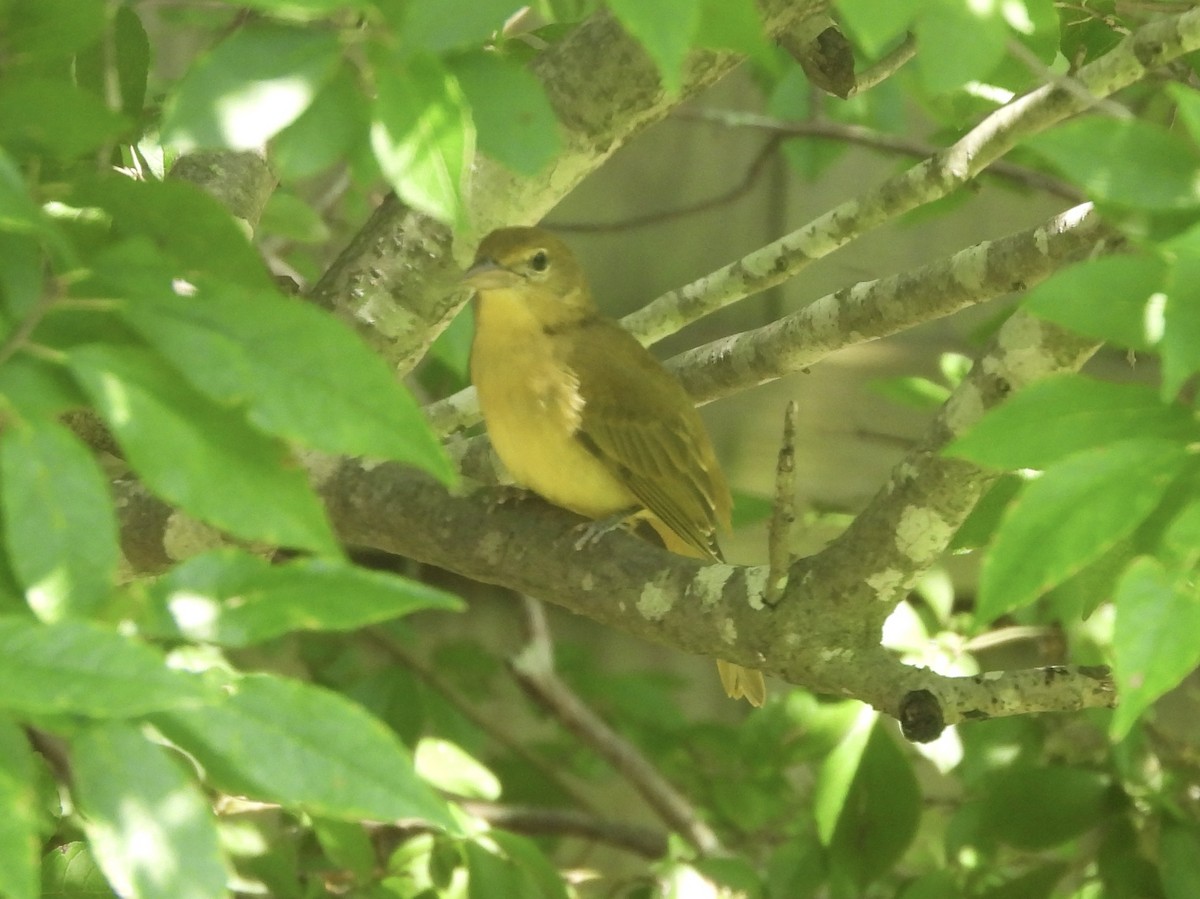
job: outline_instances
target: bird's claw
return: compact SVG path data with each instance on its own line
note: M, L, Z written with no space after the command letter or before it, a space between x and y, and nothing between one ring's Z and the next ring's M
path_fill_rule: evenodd
M594 544L610 532L627 525L634 510L625 510L615 514L579 525L574 529L581 534L574 544L576 550L582 550Z

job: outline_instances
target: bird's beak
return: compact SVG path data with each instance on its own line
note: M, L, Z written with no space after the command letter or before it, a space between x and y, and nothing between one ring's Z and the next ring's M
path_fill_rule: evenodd
M461 284L475 290L501 289L516 287L522 280L521 276L491 259L484 259L477 262L463 274Z

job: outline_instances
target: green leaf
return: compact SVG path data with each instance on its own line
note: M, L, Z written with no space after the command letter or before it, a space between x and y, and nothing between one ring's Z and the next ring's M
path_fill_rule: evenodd
M297 179L311 176L345 159L359 143L366 140L370 113L364 90L351 66L343 65L329 82L325 84L305 112L274 137L271 149L271 158L274 168L287 179Z
M401 198L416 209L457 227L465 215L463 201L464 181L474 149L475 137L468 106L456 79L433 57L415 54L402 64L394 63L379 67L376 72L378 93L375 101L371 140L373 150L382 172Z
M0 483L3 489L3 513L5 544L15 573L25 589L26 599L37 615L45 621L55 621L70 615L85 616L110 593L119 555L116 520L106 477L90 451L66 428L51 420L35 419L25 424L9 426L0 439Z
M1155 390L1146 385L1102 382L1076 374L1065 374L1034 383L988 413L977 424L947 447L946 454L971 460L977 464L1005 469L1026 468L1043 469L1074 453L1124 439L1140 437L1171 439L1186 442L1200 438L1200 429L1187 409L1160 401Z
M0 145L0 228L7 230L28 233L35 233L48 228L40 209L30 196L20 170Z
M989 544L1006 509L1024 484L1023 478L1007 473L999 479L979 500L970 514L960 527L951 544L950 550L979 549Z
M475 799L498 800L501 794L501 785L495 774L459 746L449 741L426 736L419 742L416 749L414 762L416 770L421 777L443 791L457 795Z
M0 616L0 682L6 686L0 693L0 707L31 714L77 714L100 718L121 718L197 703L208 695L196 677L167 668L162 657L147 646L86 622L68 621L45 625L24 617Z
M777 65L772 47L764 37L764 25L753 0L700 0L700 15L693 41L695 46L719 50L729 50L743 54L753 59L768 70L774 70Z
M314 21L339 12L364 11L364 0L245 0L241 5L259 9L270 15L301 22Z
M1093 200L1148 210L1190 209L1200 204L1200 153L1182 137L1143 120L1093 116L1073 120L1027 139L1025 144L1044 158L1065 177L1082 187Z
M412 759L391 731L361 708L337 694L306 684L269 675L250 675L232 683L219 703L188 710L171 711L154 717L154 722L170 739L198 760L219 787L310 813L339 819L391 821L416 817L456 833L459 829L446 805L414 772Z
M6 76L0 83L0 142L16 153L44 154L59 160L69 160L95 150L119 135L126 125L123 117L109 110L99 98L64 81L41 77Z
M405 6L404 37L409 44L426 52L439 54L451 49L480 45L495 33L501 31L506 21L520 7L511 0L477 0L456 6L450 15L444 0L411 0Z
M61 365L30 356L22 354L9 359L0 366L0 403L6 406L18 417L30 420L52 418L70 409L85 405L86 401L82 393Z
M336 560L300 559L279 566L239 550L227 549L209 552L182 563L148 589L150 620L145 628L156 635L182 637L189 640L238 647L257 643L297 630L351 630L426 609L459 610L462 601L437 589L391 574L363 569Z
M1129 534L1155 509L1175 477L1183 470L1188 458L1186 449L1178 443L1149 438L1142 440L1127 440L1079 452L1047 470L1041 477L1030 483L1010 507L982 564L977 615L979 621L989 621L1030 603L1044 591L1066 579Z
M1169 821L1164 822L1159 837L1159 869L1161 873L1163 892L1166 899L1188 899L1194 894L1196 885L1200 880L1200 837L1194 824L1189 826Z
M519 897L523 899L566 899L567 893L559 875L532 841L510 834L496 831L465 843L468 873L467 899L492 899L496 897Z
M117 7L113 22L113 53L120 95L122 113L135 120L141 116L145 102L151 54L149 39L138 15L130 4L123 4Z
M5 310L13 322L23 319L32 312L45 290L45 260L40 246L36 239L29 234L0 231L0 296Z
M1191 234L1191 241L1198 245L1188 247L1189 251L1178 256L1172 269L1166 292L1166 304L1163 310L1163 336L1159 347L1162 354L1162 391L1165 399L1174 398L1193 375L1200 370L1200 239L1200 234Z
M322 818L316 818L313 822L313 831L328 859L339 868L353 873L358 880L365 881L370 879L377 864L374 846L362 823Z
M886 3L880 3L876 0L840 0L837 4L838 15L868 57L878 57L898 43L904 36L911 24L927 4L927 0L892 0Z
M863 706L858 712L851 727L842 735L840 740L824 759L817 777L813 802L818 835L824 845L829 846L833 839L875 724L877 716L870 708Z
M460 56L451 62L451 68L470 106L478 143L479 150L518 173L533 176L543 169L560 151L559 124L541 82L515 60L503 57L493 52L480 51Z
M844 878L863 887L887 874L901 857L915 836L921 813L921 794L910 759L897 744L896 740L878 720L871 730L830 845L830 858L834 884Z
M658 67L665 90L669 93L676 93L681 86L683 64L698 29L700 20L700 0L661 0L655 3L647 3L642 0L610 0L608 6L625 29L640 42Z
M1069 869L1068 865L1062 862L1052 862L1037 866L980 892L979 899L1051 899L1056 896L1055 889Z
M915 61L925 89L932 94L941 94L959 90L969 81L984 80L1003 59L1009 30L996 5L969 3L964 0L933 0L924 4L925 8L913 26L920 49ZM964 40L964 35L970 35L970 40Z
M258 236L270 235L296 243L318 244L330 240L331 232L319 212L311 205L296 194L282 188L274 191L263 210L258 226Z
M448 483L454 479L453 469L416 403L385 362L342 323L311 304L270 291L250 291L215 280L199 279L184 296L173 290L170 275L135 270L117 257L106 261L104 278L132 299L122 309L123 317L204 393L226 405L246 405L249 421L264 431L328 452L384 458L419 465Z
M184 384L164 362L146 350L95 345L70 350L68 365L109 426L131 465L155 493L192 515L244 538L336 555L341 552L320 505L302 472L293 466L280 444L250 428L239 413L221 406Z
M317 29L304 30L276 25L260 25L238 29L189 71L168 101L162 128L162 142L183 152L198 147L242 149L256 149L296 119L307 109L326 80L332 75L341 57L335 33Z
M261 257L229 212L212 196L195 185L180 180L142 181L114 175L79 181L72 195L72 202L79 207L101 207L111 216L114 239L135 238L124 245L118 245L94 261L97 268L104 269L106 264L139 266L139 256L160 266L168 264L163 258L164 253L180 268L171 275L186 279L217 268L222 278L253 288L271 288L274 282Z
M1200 645L1194 637L1200 630L1200 597L1189 573L1171 573L1156 558L1140 557L1131 564L1118 583L1115 593L1116 621L1113 633L1114 675L1121 701L1112 719L1111 730L1115 739L1122 738L1152 702L1177 685L1200 663Z
M982 799L982 819L988 832L1009 845L1030 850L1043 850L1061 844L1093 828L1101 822L1110 787L1106 776L1079 768L1063 766L1038 766L1016 763L997 770L985 781Z
M110 899L116 895L107 884L86 843L80 842L69 842L51 849L42 859L42 896L57 899Z
M1159 260L1144 256L1118 256L1096 259L1064 269L1030 291L1024 302L1025 308L1034 314L1084 335L1138 350L1149 350L1159 338L1154 312L1155 295L1163 290L1167 267Z
M507 858L519 866L530 888L519 895L524 899L568 899L568 892L559 871L537 844L529 838L500 830L495 830L490 833L491 839ZM487 896L495 896L489 891Z
M105 4L100 0L17 0L6 5L5 42L10 48L19 48L23 57L36 59L40 62L68 57L101 37L105 24Z
M39 894L39 851L41 842L38 831L38 797L34 787L35 775L34 756L23 731L14 721L0 713L0 894L11 899L35 899Z
M1167 93L1176 101L1179 117L1187 129L1193 140L1200 140L1200 92L1183 84L1170 83L1165 86Z
M181 767L182 759L167 759L164 748L149 741L135 725L114 722L90 726L72 740L71 767L83 825L97 862L119 895L148 899L219 899L228 895L225 889L227 874L218 841L216 823L208 801Z

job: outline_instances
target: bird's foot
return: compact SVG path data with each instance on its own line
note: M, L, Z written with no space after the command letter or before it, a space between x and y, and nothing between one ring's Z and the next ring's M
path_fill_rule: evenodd
M574 529L581 534L575 544L575 550L581 550L594 544L605 535L617 529L630 524L633 517L638 511L637 507L621 511L609 516L579 525Z
M506 504L523 500L535 494L526 488L513 484L504 484L487 488L488 492L487 500L489 508L493 509Z

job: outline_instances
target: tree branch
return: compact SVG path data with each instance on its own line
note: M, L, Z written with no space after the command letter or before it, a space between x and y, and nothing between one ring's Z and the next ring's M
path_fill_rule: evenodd
M561 125L564 149L546 169L534 177L520 176L482 156L473 167L468 216L473 229L458 237L462 246L473 247L479 236L500 225L535 222L635 134L732 70L742 58L732 53L694 52L689 58L678 95L665 94L654 63L605 10L585 21L535 59L531 70L541 80ZM465 293L454 290L459 268L451 252L452 236L445 226L406 208L392 196L384 202L311 291L313 300L360 326L360 331L402 374L411 369L465 300ZM827 24L825 0L764 0L759 6L768 39L792 33L807 45Z
M708 402L775 379L810 366L836 350L890 335L1015 291L1027 290L1069 263L1118 249L1125 241L1102 221L1089 202L1056 215L1040 226L960 250L951 257L896 275L857 284L816 300L796 312L762 327L723 338L675 356L668 363L697 402Z
M792 314L763 327L723 338L680 354L667 362L697 403L705 403L808 367L836 350L890 335L1014 291L1028 289L1070 262L1119 248L1124 241L1101 221L1091 204L1084 204L1054 216L1040 226L964 249L948 258L905 273L854 285L818 299ZM480 419L473 387L425 407L426 416L435 430L443 434L472 425Z
M841 204L796 231L692 283L673 290L624 319L624 325L644 342L653 343L703 316L790 279L812 263L882 223L946 195L971 180L1023 138L1036 133L1090 106L1077 92L1050 83L1020 97L992 113L956 143L865 194ZM1105 97L1145 76L1149 71L1185 53L1200 48L1200 8L1148 24L1075 74L1074 83L1089 91L1092 98Z

